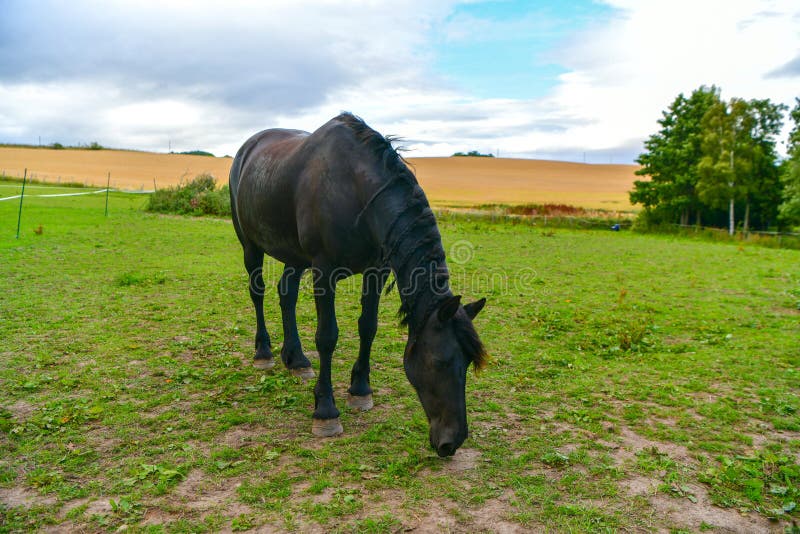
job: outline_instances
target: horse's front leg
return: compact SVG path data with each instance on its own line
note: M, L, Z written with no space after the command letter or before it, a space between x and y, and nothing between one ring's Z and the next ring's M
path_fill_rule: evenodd
M363 277L361 302L362 312L358 322L360 341L359 355L352 369L351 376L351 385L348 391L347 405L352 409L363 411L373 408L372 390L370 386L370 354L373 341L377 331L378 315L378 310L380 295L390 271L386 269L379 270L368 270Z
M315 397L315 409L313 415L312 433L319 437L327 437L341 434L343 429L339 420L340 412L336 407L333 395L331 372L332 355L338 339L338 328L335 313L335 289L336 281L332 270L320 270L315 267L314 272L315 303L318 321L315 339L320 361L320 371L314 391Z

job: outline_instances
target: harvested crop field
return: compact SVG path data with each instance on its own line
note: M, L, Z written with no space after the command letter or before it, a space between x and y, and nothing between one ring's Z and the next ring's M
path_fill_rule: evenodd
M600 165L538 160L495 158L451 157L447 158L408 158L425 191L434 203L461 206L489 203L519 204L526 203L549 203L566 204L596 209L631 210L627 194L636 178L634 165ZM26 167L36 179L51 182L74 182L100 186L105 185L109 171L113 187L125 189L153 189L154 179L157 187L173 185L202 173L212 174L221 181L226 180L232 159L201 156L110 150L61 150L7 147L0 147L0 172L9 176L21 176Z

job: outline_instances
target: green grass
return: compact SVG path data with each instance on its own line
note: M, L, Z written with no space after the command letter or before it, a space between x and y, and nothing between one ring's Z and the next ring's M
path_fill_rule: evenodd
M707 530L716 524L712 511L744 512L780 528L796 520L800 485L800 375L800 252L611 231L577 231L448 216L440 221L456 290L471 300L486 295L490 302L475 322L493 358L485 372L469 376L467 399L471 436L452 460L440 460L428 446L426 418L401 368L405 334L396 322L397 293L383 298L373 360L374 410L355 414L343 407L350 369L357 352L358 282L343 281L337 301L340 331L333 377L345 435L322 441L311 437L312 388L278 368L267 373L251 368L254 323L240 249L229 221L145 214L146 197L111 193L109 218L105 218L103 195L25 200L21 238L16 241L17 201L0 203L0 532L48 528L115 531L124 525L143 531L190 532L251 529L391 532L423 524L450 531L490 531L510 525L548 531ZM300 333L307 350L314 350L315 309L307 279L297 308ZM270 296L265 310L275 345L281 344L278 298ZM687 523L689 506L709 512L700 524ZM269 261L264 271L277 284L279 266ZM658 503L667 502L678 512L665 513ZM637 491L635 482L647 481L648 491Z

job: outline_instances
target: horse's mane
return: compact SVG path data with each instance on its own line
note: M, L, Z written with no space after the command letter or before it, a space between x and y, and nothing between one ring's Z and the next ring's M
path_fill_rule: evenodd
M414 184L418 183L414 174L410 169L410 165L392 144L398 141L399 137L389 135L385 137L370 127L359 117L349 112L343 112L335 119L350 128L359 142L370 151L381 161L386 172L390 173L394 176L399 176Z
M391 144L398 139L392 136L384 136L371 128L360 118L348 111L339 115L336 120L350 128L357 140L381 162L384 170L391 178L371 196L358 216L358 220L377 197L387 189L397 180L403 180L411 185L413 191L409 203L404 211L397 214L382 244L385 256L398 254L404 267L413 260L414 265L446 265L444 251L434 216L409 164ZM470 320L464 317L457 316L452 319L459 345L467 358L472 361L476 370L482 368L486 362L486 352ZM401 304L398 314L402 325L408 325L412 320L411 316L415 307L414 296L408 296ZM443 300L444 294L430 301L420 318L416 322L424 322ZM431 272L431 284L437 284L450 276L446 269ZM395 227L395 223L407 213L415 212L411 223L401 230ZM403 247L409 235L414 235L414 248ZM424 245L428 248L422 254L416 254Z
M486 364L488 357L485 348L478 335L471 321L462 317L454 317L453 321L457 339L461 348L465 355L473 364L476 371L482 369Z

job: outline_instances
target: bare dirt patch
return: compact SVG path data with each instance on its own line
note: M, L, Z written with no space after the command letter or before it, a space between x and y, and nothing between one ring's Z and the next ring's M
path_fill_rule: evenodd
M218 444L227 446L231 448L238 449L251 445L259 438L264 435L264 428L259 426L250 424L243 424L231 428L220 438L216 441Z
M119 497L102 496L88 503L88 505L85 514L88 518L94 515L107 515L112 513L112 507L110 503L112 499L116 502L119 502Z
M714 532L783 532L783 527L755 513L744 515L733 509L722 508L713 504L704 486L690 483L681 485L685 492L694 498L696 502L684 497L673 497L659 492L660 480L650 477L637 475L620 482L620 487L631 496L640 496L646 499L658 516L666 519L665 523L671 527L677 527L695 532L700 530L702 525L709 525L715 527ZM673 444L667 444L646 439L627 429L623 429L621 433L625 442L618 457L622 460L632 458L636 451L653 447L685 463L694 462L684 447Z
M18 400L13 404L7 407L8 409L16 420L20 421L24 421L28 419L33 413L37 409L34 405L22 400Z
M687 448L681 445L656 441L646 438L636 433L629 428L624 426L619 429L619 433L622 443L620 447L612 451L611 455L616 464L619 465L635 459L637 453L642 450L655 449L662 453L666 454L673 459L692 466L696 465L696 461Z
M0 488L0 502L11 508L23 507L24 508L29 508L33 506L47 506L54 505L58 499L52 496L43 496L31 489L21 486L15 486L8 488Z
M667 517L671 524L693 531L699 531L702 524L714 526L714 532L745 533L754 532L773 533L784 532L784 525L773 523L753 512L749 514L741 514L737 510L721 508L712 504L705 489L701 486L689 484L689 488L697 499L696 504L685 498L675 498L662 494L651 495L648 500L657 512Z
M464 528L456 528L457 524L453 515L448 509L446 504L440 502L432 501L423 513L414 515L409 524L404 530L422 534L438 534L444 532L469 532Z
M515 523L508 518L511 510L510 499L513 493L508 489L504 494L496 498L488 500L479 507L465 509L450 503L433 501L420 513L412 512L410 520L404 521L404 531L417 533L471 533L482 532L500 534L511 534L546 531L545 526L523 525Z
M221 480L213 480L209 478L200 470L193 470L186 477L169 495L149 504L140 525L163 525L171 523L180 518L189 516L202 518L211 513L218 513L230 518L234 518L240 515L250 515L254 513L251 507L239 501L237 497L237 491L242 482L240 478L232 478Z
M477 465L480 459L481 453L475 449L461 448L448 460L443 460L443 470L447 472L459 472L474 469Z
M509 490L498 498L488 500L479 508L469 513L476 527L473 531L477 531L492 532L498 534L514 534L530 532L534 530L546 530L543 528L535 528L531 525L522 526L507 519L510 510L510 506L509 502L512 492Z
M248 506L237 501L237 490L241 485L241 480L234 478L217 481L210 480L199 470L195 469L191 471L172 493L172 497L185 508L196 511L207 511L213 509L223 511L226 515L248 513L253 512Z

